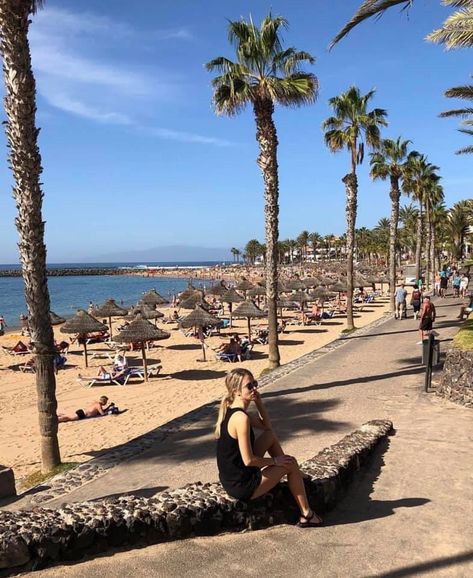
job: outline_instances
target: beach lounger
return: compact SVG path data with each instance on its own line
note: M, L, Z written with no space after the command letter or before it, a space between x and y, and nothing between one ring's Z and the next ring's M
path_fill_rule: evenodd
M15 357L30 354L34 352L30 349L27 345L20 341L14 347L1 346L2 351L6 354Z

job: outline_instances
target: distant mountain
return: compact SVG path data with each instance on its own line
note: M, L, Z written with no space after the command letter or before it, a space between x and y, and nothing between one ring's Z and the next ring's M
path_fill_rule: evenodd
M229 248L215 248L193 247L181 245L171 245L141 250L130 250L94 256L94 261L101 262L148 262L146 261L160 262L219 261L229 261L233 258Z

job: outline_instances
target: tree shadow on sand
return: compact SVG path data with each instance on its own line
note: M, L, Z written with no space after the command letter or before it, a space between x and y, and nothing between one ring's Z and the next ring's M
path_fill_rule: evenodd
M190 369L176 372L171 374L173 378L181 380L192 381L207 380L211 380L224 377L227 372L225 371L219 371L207 369L197 370L199 369Z

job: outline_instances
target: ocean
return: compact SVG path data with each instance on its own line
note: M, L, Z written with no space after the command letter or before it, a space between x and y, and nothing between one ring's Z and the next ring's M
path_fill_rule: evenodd
M63 317L72 317L79 308L87 309L89 302L100 304L109 298L115 299L117 303L126 306L134 305L148 290L154 288L166 299L171 298L173 294L185 290L190 279L169 277L163 278L154 277L150 278L139 276L103 275L101 276L82 276L50 277L48 281L51 301L51 310ZM24 296L23 281L21 277L0 277L0 314L3 315L9 328L15 328L19 326L19 315L27 312ZM131 267L157 266L169 268L186 267L198 268L213 266L220 263L212 262L206 262L156 263L74 263L48 264L48 268L80 268ZM194 286L209 286L211 281L199 281L193 281ZM11 269L20 268L16 265L0 265L0 269Z

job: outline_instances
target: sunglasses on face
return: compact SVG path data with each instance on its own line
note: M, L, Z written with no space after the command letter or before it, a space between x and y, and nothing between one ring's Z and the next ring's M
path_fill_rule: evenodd
M250 391L256 390L258 386L258 382L255 380L253 380L253 381L247 384L246 386L248 390L248 391L252 392Z

